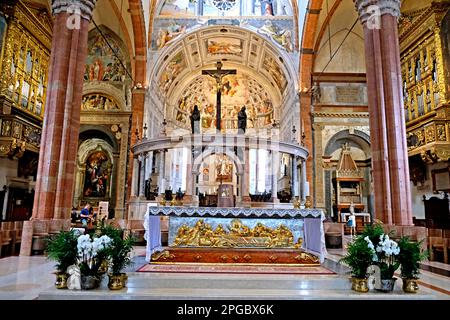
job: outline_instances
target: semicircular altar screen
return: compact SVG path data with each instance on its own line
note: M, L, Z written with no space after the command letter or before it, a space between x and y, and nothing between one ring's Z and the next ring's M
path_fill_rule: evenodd
M109 191L108 184L110 176L109 169L109 159L106 153L102 151L95 151L87 158L86 163L85 179L84 182L83 195L86 197L98 197L105 198L108 194Z
M221 115L222 119L221 127L227 129L238 129L238 113L244 105L247 113L247 124L248 128L263 128L272 125L274 109L270 95L264 87L254 79L245 74L239 75L229 75L224 77L223 82ZM182 90L183 94L178 100L176 106L174 106L174 118L180 127L188 127L190 123L189 117L195 105L197 105L201 113L201 126L202 130L212 129L216 127L216 90L217 86L213 78L205 76L200 76L190 83L186 89Z

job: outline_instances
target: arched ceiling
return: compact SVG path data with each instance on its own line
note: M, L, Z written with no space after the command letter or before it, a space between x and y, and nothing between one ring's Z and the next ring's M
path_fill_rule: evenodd
M365 72L364 59L364 51L362 27L358 21L348 37L328 67L324 70L327 60L329 61L330 53L334 53L348 31L354 22L358 17L353 0L309 0L305 20L301 42L300 71L299 82L302 90L306 92L311 89L311 72L327 72ZM409 13L431 5L432 0L401 0L401 9L402 13ZM348 68L348 61L352 62L352 68ZM336 67L343 69L338 71L333 65L333 61Z
M267 89L274 102L279 105L289 89L295 87L296 73L290 58L256 33L237 27L211 26L199 29L186 35L162 51L160 57L156 63L151 78L151 85L158 86L163 102L168 96L168 103L173 104L179 99L185 87L201 74L200 70L214 68L217 61L222 60L224 64L223 69L236 68L240 74L250 76Z
M231 75L224 77L223 81L225 89L222 94L223 117L235 117L237 112L243 105L247 106L249 115L254 114L254 127L269 126L272 122L273 116L277 117L276 108L280 106L285 96L295 91L296 83L296 74L291 58L259 35L243 28L227 26L210 26L195 30L178 39L169 46L160 51L160 56L156 63L151 76L151 86L160 96L160 101L165 101L168 115L168 119L173 119L179 122L181 126L189 124L188 117L194 105L198 104L201 110L213 114L212 110L215 106L215 80L211 77L200 74L203 69L215 70L217 61L221 60L223 64L222 70L237 69L237 76Z

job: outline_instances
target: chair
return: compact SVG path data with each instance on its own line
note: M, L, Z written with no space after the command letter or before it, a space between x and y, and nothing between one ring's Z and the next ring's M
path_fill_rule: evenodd
M448 256L448 251L450 248L450 230L448 229L444 229L443 231L444 245L443 249L444 253L444 263L449 263Z
M14 230L14 221L5 221L1 223L1 230Z
M428 248L427 243L427 229L426 227L414 226L403 226L402 231L403 236L408 236L412 242L413 241L418 242L423 240L422 245L422 250L426 250Z
M51 222L50 220L34 220L33 223L32 249L32 254L42 254L44 251L46 247L46 243L45 239L48 237L49 233Z
M145 230L143 224L143 220L128 220L127 228L129 231L131 236L134 237L136 245L137 244L144 244L145 242L144 233L145 235Z
M389 235L389 237L396 241L400 239L402 236L403 235L402 230L402 226L400 226L384 224L383 227L384 232Z
M60 231L64 229L63 226L63 222L65 221L57 219L59 220L51 220L50 224L49 225L49 229L48 231L49 235L52 235L60 233Z
M431 236L428 239L430 258L430 261L436 261L435 252L443 252L444 258L444 263L446 259L446 257L448 261L447 255L444 249L444 242L445 242L443 237L439 237Z
M2 256L3 248L4 247L6 247L7 251L7 254L9 254L13 251L12 250L13 239L11 233L13 232L10 230L1 230L0 233L0 257Z
M342 248L343 243L344 231L344 223L343 223L324 222L323 224L326 243L326 246L332 248Z
M431 237L442 237L443 235L443 230L441 229L437 229L429 228L427 229L428 231L428 236Z

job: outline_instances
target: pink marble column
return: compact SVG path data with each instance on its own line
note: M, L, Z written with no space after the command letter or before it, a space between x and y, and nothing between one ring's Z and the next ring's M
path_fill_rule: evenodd
M51 56L49 66L48 85L37 177L32 220L57 219L69 219L71 210L75 172L75 163L77 150L80 121L80 110L82 94L83 76L87 54L87 46L88 28L96 0L80 0L76 1L54 0L52 4L54 19ZM22 243L21 254L30 254L32 234L24 234Z
M405 225L412 225L411 195L410 191L409 172L403 104L399 45L397 20L400 15L400 0L354 0L363 25L365 38L366 66L371 137L373 180L375 203L375 217L388 224Z

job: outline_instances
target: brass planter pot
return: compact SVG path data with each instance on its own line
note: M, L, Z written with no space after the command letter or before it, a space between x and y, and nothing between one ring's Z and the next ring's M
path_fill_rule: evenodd
M123 281L123 287L126 287L127 285L128 279L128 275L125 273L121 273L121 274Z
M404 292L409 293L417 293L419 287L417 283L417 279L407 278L409 279L403 278L403 285L402 287Z
M352 290L359 292L365 293L369 291L368 284L368 279L366 278L357 278L353 277L351 278L352 282Z
M55 272L56 276L55 287L58 289L66 289L67 287L67 280L69 276L67 273L63 272Z
M124 281L124 277L123 274L115 275L109 274L108 288L112 290L118 290L122 289L125 285Z

